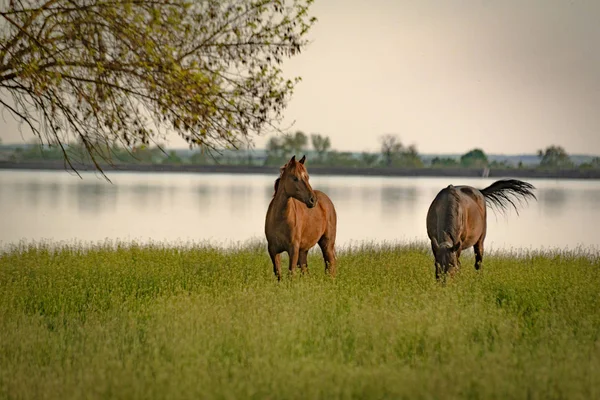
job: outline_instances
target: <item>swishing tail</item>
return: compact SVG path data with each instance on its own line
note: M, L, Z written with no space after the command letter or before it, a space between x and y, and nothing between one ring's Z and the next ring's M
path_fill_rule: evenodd
M494 206L501 211L505 211L508 204L512 205L517 213L518 215L518 209L515 200L519 203L522 199L526 201L530 198L537 199L533 191L535 187L529 183L513 179L501 180L495 182L488 187L480 191L486 199L486 204Z

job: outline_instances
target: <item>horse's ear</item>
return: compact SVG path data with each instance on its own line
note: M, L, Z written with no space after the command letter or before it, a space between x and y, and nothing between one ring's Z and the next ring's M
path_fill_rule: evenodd
M461 243L459 242L457 243L455 243L451 250L451 251L456 252L454 251L458 251L459 247L460 249Z
M304 164L305 160L306 160L306 156L304 154L303 156L300 160L299 162L302 164Z
M292 157L289 162L291 164L295 163L295 155L293 156Z

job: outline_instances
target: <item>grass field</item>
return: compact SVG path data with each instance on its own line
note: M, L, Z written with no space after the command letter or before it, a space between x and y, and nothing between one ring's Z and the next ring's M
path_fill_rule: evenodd
M495 254L485 258L483 273L474 271L472 254L463 255L463 273L443 287L434 281L433 258L424 246L365 246L338 252L338 275L335 281L325 276L318 252L309 257L310 275L276 282L265 248L259 245L229 250L202 247L126 246L73 247L23 246L0 255L0 398L31 399L75 399L92 398L131 399L179 398L260 399L370 398L445 399L461 398L600 399L600 263L598 255L562 252L546 253Z

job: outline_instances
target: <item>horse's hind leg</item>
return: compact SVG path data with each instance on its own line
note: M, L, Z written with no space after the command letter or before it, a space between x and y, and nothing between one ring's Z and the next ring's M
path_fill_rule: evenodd
M298 260L298 266L301 270L303 274L308 272L308 266L307 261L308 251L309 250L305 251L300 250Z
M270 257L273 264L273 269L274 273L278 280L279 282L281 279L281 267L280 256L277 252L273 247L269 246L268 250L269 252Z
M475 260L475 269L478 270L481 268L482 264L484 249L484 244L483 246L484 238L483 236L474 246Z
M329 272L332 277L335 277L336 271L336 261L334 245L334 241L329 240L325 235L319 240L318 244L322 251L325 264L325 272Z

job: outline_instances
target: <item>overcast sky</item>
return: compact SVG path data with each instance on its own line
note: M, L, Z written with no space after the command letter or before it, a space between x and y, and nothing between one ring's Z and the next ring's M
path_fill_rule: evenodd
M304 79L298 86L286 112L286 123L295 122L294 129L331 136L333 148L347 151L378 150L380 135L388 133L398 134L404 144L415 144L421 153L460 153L474 147L482 147L486 152L510 154L531 153L550 144L562 145L571 153L600 154L600 1L514 0L491 1L459 0L316 0L312 10L319 20L311 32L311 45L302 53L284 64L284 72L289 77L300 75ZM6 141L22 140L11 124L3 127L0 136ZM255 143L261 148L267 139L258 137ZM180 145L182 141L172 140L171 145Z

